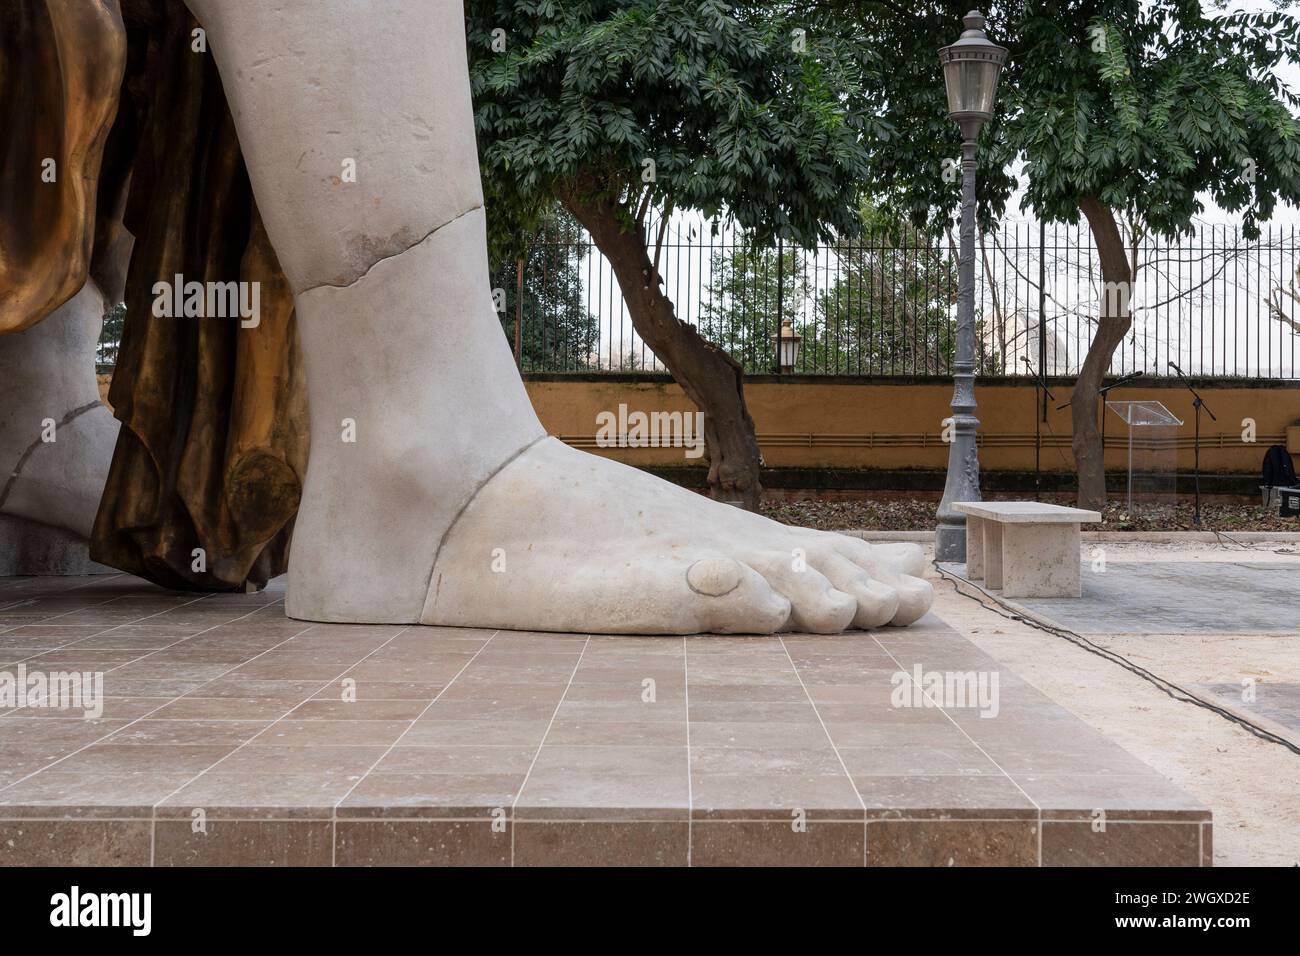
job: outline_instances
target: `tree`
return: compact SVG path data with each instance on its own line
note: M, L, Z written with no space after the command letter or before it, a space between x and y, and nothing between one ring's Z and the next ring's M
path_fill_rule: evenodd
M723 348L741 364L746 373L772 373L776 361L771 336L781 328L778 316L787 317L797 325L811 287L800 266L796 252L757 247L747 243L727 252L714 253L711 264L711 277L707 295L700 308L700 331L707 339Z
M664 228L675 211L694 210L709 218L726 215L763 243L778 236L793 244L811 244L858 228L856 194L866 174L867 142L882 133L865 110L869 49L849 40L826 15L792 18L786 4L684 0L471 0L466 4L468 49L477 128L493 248L505 247L534 224L539 211L557 197L588 231L614 270L635 329L704 414L711 492L756 509L761 458L744 396L742 365L679 318L657 272ZM655 209L659 222L653 242L647 235L646 216Z
M124 326L126 307L125 302L119 302L105 312L98 344L97 366L102 370L113 368L116 364Z
M862 229L859 236L838 238L828 248L828 274L834 281L814 293L804 262L796 252L782 252L780 269L776 250L745 245L714 255L709 290L701 309L701 331L740 358L747 372L771 372L773 364L771 334L778 329L777 289L781 287L782 315L789 317L803 337L800 366L830 373L900 375L945 374L951 367L955 331L956 263L943 238L888 218L868 203L861 204ZM976 322L982 368L997 373L1003 366L984 346L982 322Z
M892 219L865 201L860 209L865 228L860 239L839 239L832 248L838 264L835 283L818 296L816 336L804 346L824 355L828 368L861 374L939 374L950 369L955 338L956 258L946 253L940 236Z
M1104 286L1093 340L1076 381L1073 406L1073 441L1082 507L1098 508L1105 498L1102 450L1096 421L1098 388L1131 324L1129 307L1133 278L1119 223L1132 220L1149 232L1170 237L1188 233L1207 193L1223 209L1242 212L1244 233L1252 239L1279 201L1300 201L1300 125L1291 112L1300 102L1275 75L1275 66L1300 54L1300 21L1280 10L1291 3L1277 0L1273 12L1202 15L1201 3L1178 0L1011 0L990 10L990 36L1011 49L999 92L997 116L983 131L980 154L980 219L986 225L1000 214L1022 177L1026 187L1022 204L1049 222L1087 221L1098 253ZM870 184L873 194L918 222L949 221L959 201L958 188L939 175L943 163L960 146L956 125L948 120L936 49L954 40L970 1L805 0L810 16L832 11L852 18L862 33L859 41L880 50L878 104L882 119L900 134L872 157Z
M1268 303L1272 316L1294 333L1300 333L1300 266L1297 266L1294 276L1286 287L1280 283L1269 290Z
M523 265L522 311L517 311L519 287L518 258L506 258L494 269L491 279L492 289L502 291L500 320L512 350L516 345L516 321L519 317L519 363L522 370L582 370L590 367L592 357L599 347L600 329L599 318L586 308L582 291L580 265L587 252L579 224L563 208L556 207L542 218L522 255Z

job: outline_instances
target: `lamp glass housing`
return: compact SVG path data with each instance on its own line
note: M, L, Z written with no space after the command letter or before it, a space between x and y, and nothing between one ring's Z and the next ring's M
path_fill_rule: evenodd
M965 30L958 41L941 49L938 53L943 66L949 113L954 120L971 119L986 121L992 118L999 77L1008 51L988 40L984 30L984 18L975 10L964 18Z
M951 59L943 65L950 115L978 117L986 121L992 117L1001 64L993 59L974 59L963 57Z
M802 340L802 336L793 329L791 322L788 318L783 320L780 331L770 335L777 349L778 363L782 370L792 370L796 364L799 354Z
M792 368L796 365L801 345L801 336L796 336L791 338L783 338L780 345L780 355L781 359L780 364L784 367Z

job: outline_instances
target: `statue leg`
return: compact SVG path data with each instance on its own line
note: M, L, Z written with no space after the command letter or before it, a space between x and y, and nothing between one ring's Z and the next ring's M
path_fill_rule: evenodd
M95 350L103 320L104 300L94 280L89 280L75 296L38 323L25 330L0 336L0 382L5 383L5 401L0 404L0 512L60 527L89 539L120 426L100 399L95 372Z
M305 619L609 632L770 632L788 627L824 632L916 620L930 606L931 588L857 540L779 525L546 437L517 374L490 300L483 205L473 129L461 4L452 0L395 4L349 0L280 0L272 4L189 0L217 59L265 226L295 295L311 407L311 455L291 551L288 613Z

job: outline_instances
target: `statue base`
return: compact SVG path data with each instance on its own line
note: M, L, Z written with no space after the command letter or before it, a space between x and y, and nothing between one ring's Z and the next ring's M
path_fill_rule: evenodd
M89 543L68 531L26 519L8 515L0 515L0 577L17 576L65 576L118 573L114 570L89 558Z

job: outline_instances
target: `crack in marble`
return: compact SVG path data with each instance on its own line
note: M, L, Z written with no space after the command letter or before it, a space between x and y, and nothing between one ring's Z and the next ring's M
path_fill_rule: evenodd
M17 461L12 472L0 490L0 509L2 509L28 460L38 447L48 443L38 436L24 451ZM87 412L102 404L98 399L70 411L55 426L56 438L58 430Z
M296 292L295 295L304 295L322 288L343 289L352 288L368 276L380 264L404 255L424 243L436 233L472 213L485 207L480 202L461 212L430 230L418 239L396 252L380 257L373 262L359 275L351 281L344 283L322 282Z

